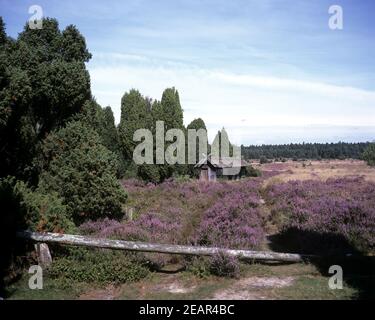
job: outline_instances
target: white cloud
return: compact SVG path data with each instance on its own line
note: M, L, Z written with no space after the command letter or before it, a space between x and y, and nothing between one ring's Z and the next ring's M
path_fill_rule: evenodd
M215 70L192 68L182 65L156 63L140 56L122 55L118 57L117 64L89 65L93 93L102 106L110 105L114 111L116 122L120 119L120 103L122 95L131 88L138 88L142 94L159 100L163 91L167 87L175 86L179 91L182 105L185 110L184 115L185 124L198 117L204 118L209 130L209 135L212 140L216 131L224 126L235 133L237 142L251 143L248 133L256 127L304 127L314 125L341 126L375 126L375 92L363 90L358 88L338 86L321 82L284 78L255 76L250 74L242 75ZM262 141L261 137L250 137ZM310 135L306 130L306 136Z

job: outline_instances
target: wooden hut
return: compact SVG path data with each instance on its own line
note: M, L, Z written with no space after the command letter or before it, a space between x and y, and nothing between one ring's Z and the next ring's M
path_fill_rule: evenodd
M248 164L243 160L236 160L232 158L212 158L210 154L200 160L194 167L200 170L199 179L203 181L216 181L218 177L225 177L231 180L239 179L242 175L243 171Z

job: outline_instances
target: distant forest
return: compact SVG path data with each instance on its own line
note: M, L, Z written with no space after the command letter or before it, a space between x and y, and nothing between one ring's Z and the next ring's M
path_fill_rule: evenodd
M349 158L356 159L361 159L361 156L365 150L370 144L369 142L363 143L350 143L341 142L337 143L308 143L296 144L272 145L250 146L243 146L240 148L245 159L259 159L263 158L272 159L282 158L293 159L343 159Z

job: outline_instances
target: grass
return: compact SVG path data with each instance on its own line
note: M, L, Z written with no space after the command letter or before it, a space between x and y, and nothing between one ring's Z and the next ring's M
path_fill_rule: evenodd
M324 277L320 276L313 276L309 275L299 277L295 282L293 286L287 287L285 288L275 289L271 296L273 296L277 299L283 299L302 300L306 299L313 300L349 300L357 295L357 291L344 283L343 285L343 289L339 289L333 290L328 287L328 279Z
M349 285L356 276L351 275L350 279L344 276L344 285L342 290L335 290L329 289L328 284L329 277L324 275L312 264L303 263L289 264L282 264L278 263L266 264L254 263L256 264L241 264L241 276L237 279L224 278L213 276L199 277L187 271L173 272L173 268L167 271L150 273L147 277L137 282L115 285L100 285L91 283L73 282L67 282L60 279L52 279L46 276L44 280L44 288L40 290L31 290L28 286L29 275L25 274L19 281L8 287L8 298L16 300L29 300L92 299L137 299L146 300L161 299L165 300L182 299L202 300L220 297L224 299L284 299L291 300L310 299L314 300L319 299L340 300L355 299L359 297L359 289ZM281 287L266 285L252 285L254 280L293 279L292 284ZM353 280L372 283L370 277Z
M73 285L67 285L67 284L57 280L48 278L43 279L43 289L35 289L33 290L29 288L28 283L30 275L24 274L19 281L16 282L7 287L7 299L14 300L71 300L75 299L83 292L90 288L90 284L80 283L76 283Z

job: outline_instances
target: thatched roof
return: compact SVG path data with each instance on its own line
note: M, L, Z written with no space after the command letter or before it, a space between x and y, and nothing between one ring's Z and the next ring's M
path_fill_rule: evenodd
M219 169L222 168L244 167L250 165L244 160L240 159L236 159L231 157L215 158L211 156L211 154L207 155L209 156L206 156L199 161L194 167L199 168L208 163L213 167Z

